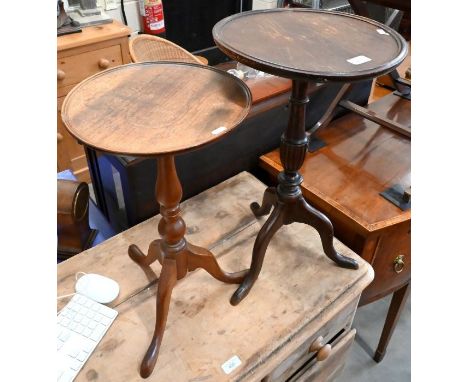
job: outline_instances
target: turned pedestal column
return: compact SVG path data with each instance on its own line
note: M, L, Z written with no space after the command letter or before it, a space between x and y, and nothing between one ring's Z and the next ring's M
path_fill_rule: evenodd
M160 205L160 212L162 216L158 226L158 230L161 238L150 243L147 256L135 245L131 245L128 250L129 256L137 263L142 266L148 266L157 260L162 266L161 273L158 285L157 298L155 331L149 347L141 364L140 373L142 377L148 377L154 368L162 341L169 308L172 290L177 281L186 276L187 272L200 268L204 269L215 278L222 282L239 284L247 272L226 273L221 269L212 253L206 249L190 244L185 238L186 225L180 213L180 201L182 197L182 188L177 175L173 155L168 155L158 158L157 167L158 172L156 186L156 199Z
M331 81L345 83L372 78L391 71L403 60L407 53L406 42L397 32L378 22L355 15L319 10L290 8L243 12L221 20L213 27L213 37L219 48L230 57L246 65L271 74L292 79L289 121L280 144L280 153L283 170L278 177L278 186L268 188L265 192L261 207L256 203L250 205L255 216L267 215L273 206L273 211L260 231L254 245L249 273L231 299L231 304L236 305L247 295L260 273L266 251L271 238L280 227L295 222L304 223L316 228L320 235L325 255L340 267L357 269L358 265L355 261L339 254L333 246L333 228L329 219L306 202L300 188L302 180L299 170L303 163L309 141L305 129L305 112L308 101L307 90L309 81L320 83Z
M127 65L114 68L89 78L81 83L71 91L64 102L62 110L63 119L71 134L86 145L105 152L157 158L156 200L159 204L162 217L158 226L159 238L152 241L146 254L135 245L131 245L128 250L130 258L143 268L148 267L157 260L162 266L158 283L155 330L141 364L140 373L143 378L149 377L154 369L161 346L171 299L171 292L178 281L197 268L203 268L216 279L226 283L240 283L247 272L227 273L222 270L211 252L188 242L185 238L186 226L181 214L180 203L183 191L177 174L174 157L179 153L197 149L220 138L238 125L248 113L251 102L250 90L242 81L227 73L208 66L183 63L160 62Z
M321 238L324 252L328 257L340 266L352 269L357 269L358 265L356 261L338 253L333 246L333 239L334 235L332 223L325 215L309 205L303 196L300 187L303 179L298 170L303 164L308 145L308 138L305 131L305 109L309 100L307 94L308 82L294 79L290 101L290 110L288 126L281 139L280 150L281 161L284 169L278 176L278 188L270 187L265 190L261 207L255 202L251 204L251 209L256 216L268 215L274 205L273 212L262 227L256 239L253 250L251 265L247 276L231 298L231 304L236 305L246 296L259 276L268 245L272 237L281 226L290 224L294 222L304 223L316 228Z

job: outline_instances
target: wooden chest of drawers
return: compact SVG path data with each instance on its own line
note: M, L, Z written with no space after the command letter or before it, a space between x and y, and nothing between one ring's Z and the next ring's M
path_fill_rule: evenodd
M336 267L323 253L319 236L313 229L301 224L293 224L282 228L281 234L271 242L261 275L247 298L235 308L229 304L229 298L237 286L224 284L212 278L203 270L192 271L173 290L167 325L156 368L148 380L156 382L182 382L193 381L216 382L278 382L333 381L342 369L355 334L352 324L362 290L373 280L373 270L367 263L340 242L335 241L336 249L358 261L359 270L349 270ZM119 315L75 381L106 381L120 382L141 381L138 371L141 359L149 343L155 320L155 295L159 265L143 270L128 258L127 247L133 243L145 248L155 237L155 230L160 219L158 215L58 265L58 295L66 294L73 289L76 272L98 273L112 278L120 283L120 295L110 305L119 311ZM236 271L248 267L254 240L265 219L256 219L250 210L249 203L262 197L265 186L251 175L244 172L182 203L182 211L187 224L187 238L193 243L210 249L216 256L222 268L228 271ZM221 366L235 355L242 361L227 374ZM67 302L59 300L59 309ZM299 240L306 235L308 240Z
M82 32L58 37L57 42L57 95L58 99L57 106L57 171L62 171L66 169L71 169L76 177L82 181L89 182L90 178L84 149L66 130L60 116L61 106L65 97L74 86L84 79L105 69L131 62L128 47L128 37L131 32L130 28L114 20L114 23L84 28Z

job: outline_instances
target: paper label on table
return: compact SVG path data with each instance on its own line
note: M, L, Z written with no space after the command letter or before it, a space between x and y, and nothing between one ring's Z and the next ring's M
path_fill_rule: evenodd
M354 65L359 65L370 61L373 60L365 56L361 55L349 59L346 61Z
M238 367L241 363L241 362L240 358L236 355L232 357L229 360L222 364L222 368L225 373L225 374L229 374Z
M389 35L389 33L388 33L382 29L378 28L380 29L376 29L377 32L382 35Z
M217 135L226 130L226 127L222 126L212 131L211 134L216 135Z

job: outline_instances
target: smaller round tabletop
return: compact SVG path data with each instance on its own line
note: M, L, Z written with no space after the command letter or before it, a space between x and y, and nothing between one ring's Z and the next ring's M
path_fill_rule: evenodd
M402 36L392 29L374 20L346 13L329 11L293 8L289 9L281 8L240 13L221 20L213 27L213 37L219 48L230 57L256 69L286 78L325 81L350 82L379 76L390 71L402 62L407 53L407 45Z
M69 132L79 141L86 145L101 151L118 154L147 157L178 153L194 149L214 141L233 130L248 114L251 103L251 92L243 81L221 70L199 64L168 62L148 62L119 66L100 73L88 78L75 87L67 96L62 106L62 119Z

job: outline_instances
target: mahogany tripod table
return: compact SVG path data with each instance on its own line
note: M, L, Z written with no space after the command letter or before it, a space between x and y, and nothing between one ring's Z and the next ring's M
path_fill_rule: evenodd
M158 260L162 266L158 284L155 331L150 345L140 367L140 375L145 378L151 375L157 360L166 324L172 290L178 280L197 268L203 268L216 279L227 283L240 284L247 272L226 273L219 266L213 254L206 249L191 244L185 238L186 225L181 216L180 203L182 196L182 190L173 157L179 153L198 148L220 138L234 128L246 117L251 105L251 95L249 89L242 81L227 73L204 65L169 62L154 62L119 66L93 76L82 82L69 93L63 104L62 113L63 120L70 133L83 144L105 152L134 156L157 157L156 199L159 203L162 218L157 228L161 238L151 242L146 256L136 245L131 245L128 250L130 258L144 268Z
M272 237L281 226L297 222L308 224L317 229L320 236L325 254L339 266L352 269L358 269L357 262L338 253L333 246L334 229L331 222L326 216L308 204L302 194L300 186L303 180L299 170L303 164L308 145L309 137L305 130L305 113L308 100L308 81L346 83L373 78L391 71L402 62L407 53L407 44L397 32L382 24L363 17L337 12L303 9L272 9L246 12L231 16L220 21L213 27L213 37L219 48L230 57L250 67L275 75L292 79L292 89L288 125L281 139L280 156L284 170L278 174L278 188L270 187L265 190L261 207L256 202L250 205L255 216L267 215L274 208L258 235L254 244L250 269L248 274L231 298L231 304L236 305L247 295L260 274L266 250Z

